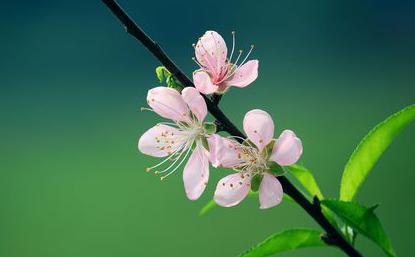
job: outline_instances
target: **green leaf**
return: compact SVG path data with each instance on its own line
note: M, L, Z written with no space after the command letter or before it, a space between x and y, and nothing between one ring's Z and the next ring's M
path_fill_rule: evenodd
M171 73L163 66L158 66L156 69L156 73L158 80L159 78L159 80L161 84L164 80L165 77L167 81L168 79L171 75Z
M251 179L251 189L253 192L257 192L259 190L260 184L262 180L262 176L263 175L257 174Z
M323 196L315 179L311 172L306 168L302 166L298 165L292 165L288 167L289 172L295 176L296 178L302 185L310 194L312 196L316 196L320 199L323 199Z
M327 246L321 239L321 232L319 231L308 229L293 229L285 231L273 235L241 254L240 257L261 257L296 249L300 248L322 246Z
M175 78L176 77L170 76L166 79L167 86L170 88L176 89L176 90L180 92L181 91L183 87L182 86Z
M332 211L342 220L349 226L356 230L361 234L367 237L377 244L388 256L392 257L396 256L390 241L385 232L379 220L375 214L374 211L377 206L369 208L353 202L348 202L336 200L324 200L320 203Z
M415 105L411 105L400 111L390 116L371 130L362 140L356 148L347 163L341 180L340 199L346 201L351 201L366 178L371 170L383 153L392 142L397 135L408 125L415 120Z
M212 209L217 206L218 206L214 200L212 199L203 207L202 208L199 213L199 216L203 216L204 215ZM289 196L285 194L283 196L283 202L288 202L295 203L295 201ZM258 192L256 192L250 191L248 196L251 197L256 197L258 194Z
M216 133L217 127L215 123L213 122L204 122L203 124L203 128L205 132L206 133L210 135Z
M269 169L268 167L268 172L269 172L275 176L281 176L285 174L286 173L284 169L281 166L274 162L269 162L268 165Z

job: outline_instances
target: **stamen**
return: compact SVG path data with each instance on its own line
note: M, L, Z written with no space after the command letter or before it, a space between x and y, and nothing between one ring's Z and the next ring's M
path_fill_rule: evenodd
M142 111L150 111L154 112L154 110L150 108L142 107L141 106L140 111L144 112Z
M203 68L203 66L197 61L195 57L192 57L192 60L201 68Z
M232 33L232 48L229 60L229 63L231 63L235 47L235 33L236 35L235 31L230 32Z
M238 68L243 65L251 53L255 46L252 44L249 51L242 62L241 63L237 68Z
M177 123L165 122L160 122L157 124L168 125L178 127L180 127Z
M242 52L242 50L240 50L240 53L234 65L237 66L221 81L223 81L229 78L234 75L237 70L244 64L251 53L254 47L254 45L251 45L251 47L249 51L243 60L240 64L237 64L237 60L238 61L240 56Z
M185 155L177 166L171 171L165 175L160 178L162 180L164 179L175 172L183 163L184 162L191 151L191 147L190 146Z
M159 171L159 174L164 173L166 172L174 166L178 161L186 150L187 150L188 153L189 149L188 151L187 148L191 149L192 148L187 146L189 145L187 143L183 148L183 152L182 150L176 159L175 159L171 165L170 165L165 169L161 171ZM186 154L184 158L187 156L187 152Z
M174 150L172 154L159 163L153 166L146 169L148 171L150 171L160 166L166 162L174 158L176 156L174 156L177 152L181 151L184 147L184 145L183 145L179 147L175 150ZM157 174L161 172L157 171L154 173Z
M240 58L243 51L241 48L239 51L239 53L235 62L236 63L232 64L236 66Z

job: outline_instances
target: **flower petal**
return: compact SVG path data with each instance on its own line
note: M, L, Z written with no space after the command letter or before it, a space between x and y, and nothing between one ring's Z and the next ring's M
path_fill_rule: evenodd
M223 137L216 134L212 134L208 139L208 141L210 152L210 161L214 167L219 167L219 166L227 168L232 168L240 163L240 159L238 157L240 150L237 143L232 140Z
M198 90L192 87L186 87L181 92L183 100L185 101L192 112L201 123L207 115L207 107L205 101L198 91Z
M206 71L202 70L198 70L193 73L193 81L197 90L201 93L207 95L205 94L210 94L214 93L218 90L218 86L213 84L211 79L209 75Z
M247 176L242 177L240 173L234 173L223 178L218 182L214 196L214 199L217 204L223 207L230 207L234 206L238 204L246 197L250 190L250 184L251 178Z
M250 60L244 64L236 70L232 77L225 81L226 85L229 86L233 86L242 88L247 86L258 78L258 60Z
M221 72L222 67L226 66L227 50L226 44L221 35L214 31L206 31L204 35L199 39L195 47L195 54L198 61L201 65L210 71L213 75L217 77Z
M158 124L151 128L144 133L140 138L138 142L138 147L139 151L145 154L156 157L164 157L169 155L184 143L180 140L182 132L176 128L162 124Z
M171 88L163 87L155 87L157 88L149 89L147 97L147 101L149 105L156 113L165 118L180 121L186 122L190 121L190 111L188 107L177 90Z
M209 162L207 154L205 149L199 144L194 150L187 163L184 169L183 176L185 190L187 197L191 200L195 200L199 198L204 191L206 187L209 177Z
M273 149L270 159L276 162L282 166L286 166L291 165L298 161L302 153L303 149L301 139L297 138L294 132L290 130L284 130L279 137L275 143Z
M260 207L261 209L265 209L273 207L279 204L282 200L283 193L283 189L280 183L277 178L272 175L268 173L264 173L262 181L259 188L259 195Z
M262 151L266 145L270 143L273 137L274 129L274 124L271 116L267 112L257 109L255 109L250 111L245 115L243 123L244 130L247 134L248 138L257 146L260 151Z

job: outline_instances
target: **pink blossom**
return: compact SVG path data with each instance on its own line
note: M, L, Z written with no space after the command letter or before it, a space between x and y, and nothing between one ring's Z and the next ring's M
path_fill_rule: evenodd
M193 73L193 80L196 87L202 94L211 94L213 93L222 94L231 86L242 88L247 86L257 78L258 74L258 60L254 60L246 61L253 48L253 44L245 58L240 62L242 51L240 49L235 61L232 60L235 48L235 34L233 31L233 41L231 53L229 58L227 58L227 47L225 42L221 35L214 31L207 31L198 41L194 46L196 58L194 58L195 62L201 67Z
M203 141L206 140L207 133L203 126L203 121L207 114L207 107L203 98L195 88L189 87L182 90L181 94L174 89L165 87L157 87L148 91L147 100L148 104L154 112L163 117L174 121L160 123L146 131L139 140L138 145L138 149L145 154L156 157L164 157L165 159L159 163L147 169L147 171L155 170L155 174L160 174L163 179L175 172L185 161L190 154L190 156L184 168L183 178L186 195L190 200L194 200L198 199L205 189L209 178L209 159L207 150L203 146Z
M278 205L282 199L283 190L281 185L277 178L270 171L270 165L274 162L281 166L286 166L291 165L298 161L303 151L301 140L290 130L284 130L281 134L278 139L273 139L274 129L274 124L272 118L267 112L256 109L248 112L245 116L243 123L244 130L248 137L242 144L231 138L225 138L215 134L209 138L209 145L212 165L215 167L221 166L239 171L223 178L218 182L215 193L214 198L217 204L224 207L230 207L239 204L247 195L251 188L251 181L254 176L260 176L262 180L259 187L259 194L260 208L265 209Z

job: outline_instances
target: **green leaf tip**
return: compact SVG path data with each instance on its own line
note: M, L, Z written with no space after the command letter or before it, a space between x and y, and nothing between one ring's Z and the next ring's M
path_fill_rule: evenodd
M342 177L340 191L340 199L346 201L352 201L357 192L378 160L400 132L415 120L415 105L411 105L390 116L385 120L374 127L360 142L352 154L345 167Z
M155 71L156 71L157 78L158 78L160 82L161 84L164 80L166 77L166 79L171 76L171 73L163 66L158 66Z
M295 177L302 185L308 192L312 197L317 196L320 200L323 199L323 195L311 171L304 167L299 165L292 165L287 167L289 172L290 173L294 175Z
M396 257L395 251L394 251L390 241L385 232L378 218L373 211L379 206L377 205L373 206L369 208L354 202L349 202L337 200L322 200L321 204L336 214L345 224L371 240L375 243L390 257Z
M166 81L167 87L175 89L179 91L182 89L182 86L177 80L166 67L162 66L158 66L155 71L158 79L160 83L163 83L164 79Z
M269 256L274 254L288 251L301 248L310 247L316 247L327 246L321 239L322 232L316 230L308 229L291 229L272 235L263 241L254 246L238 256L241 257L260 257Z

